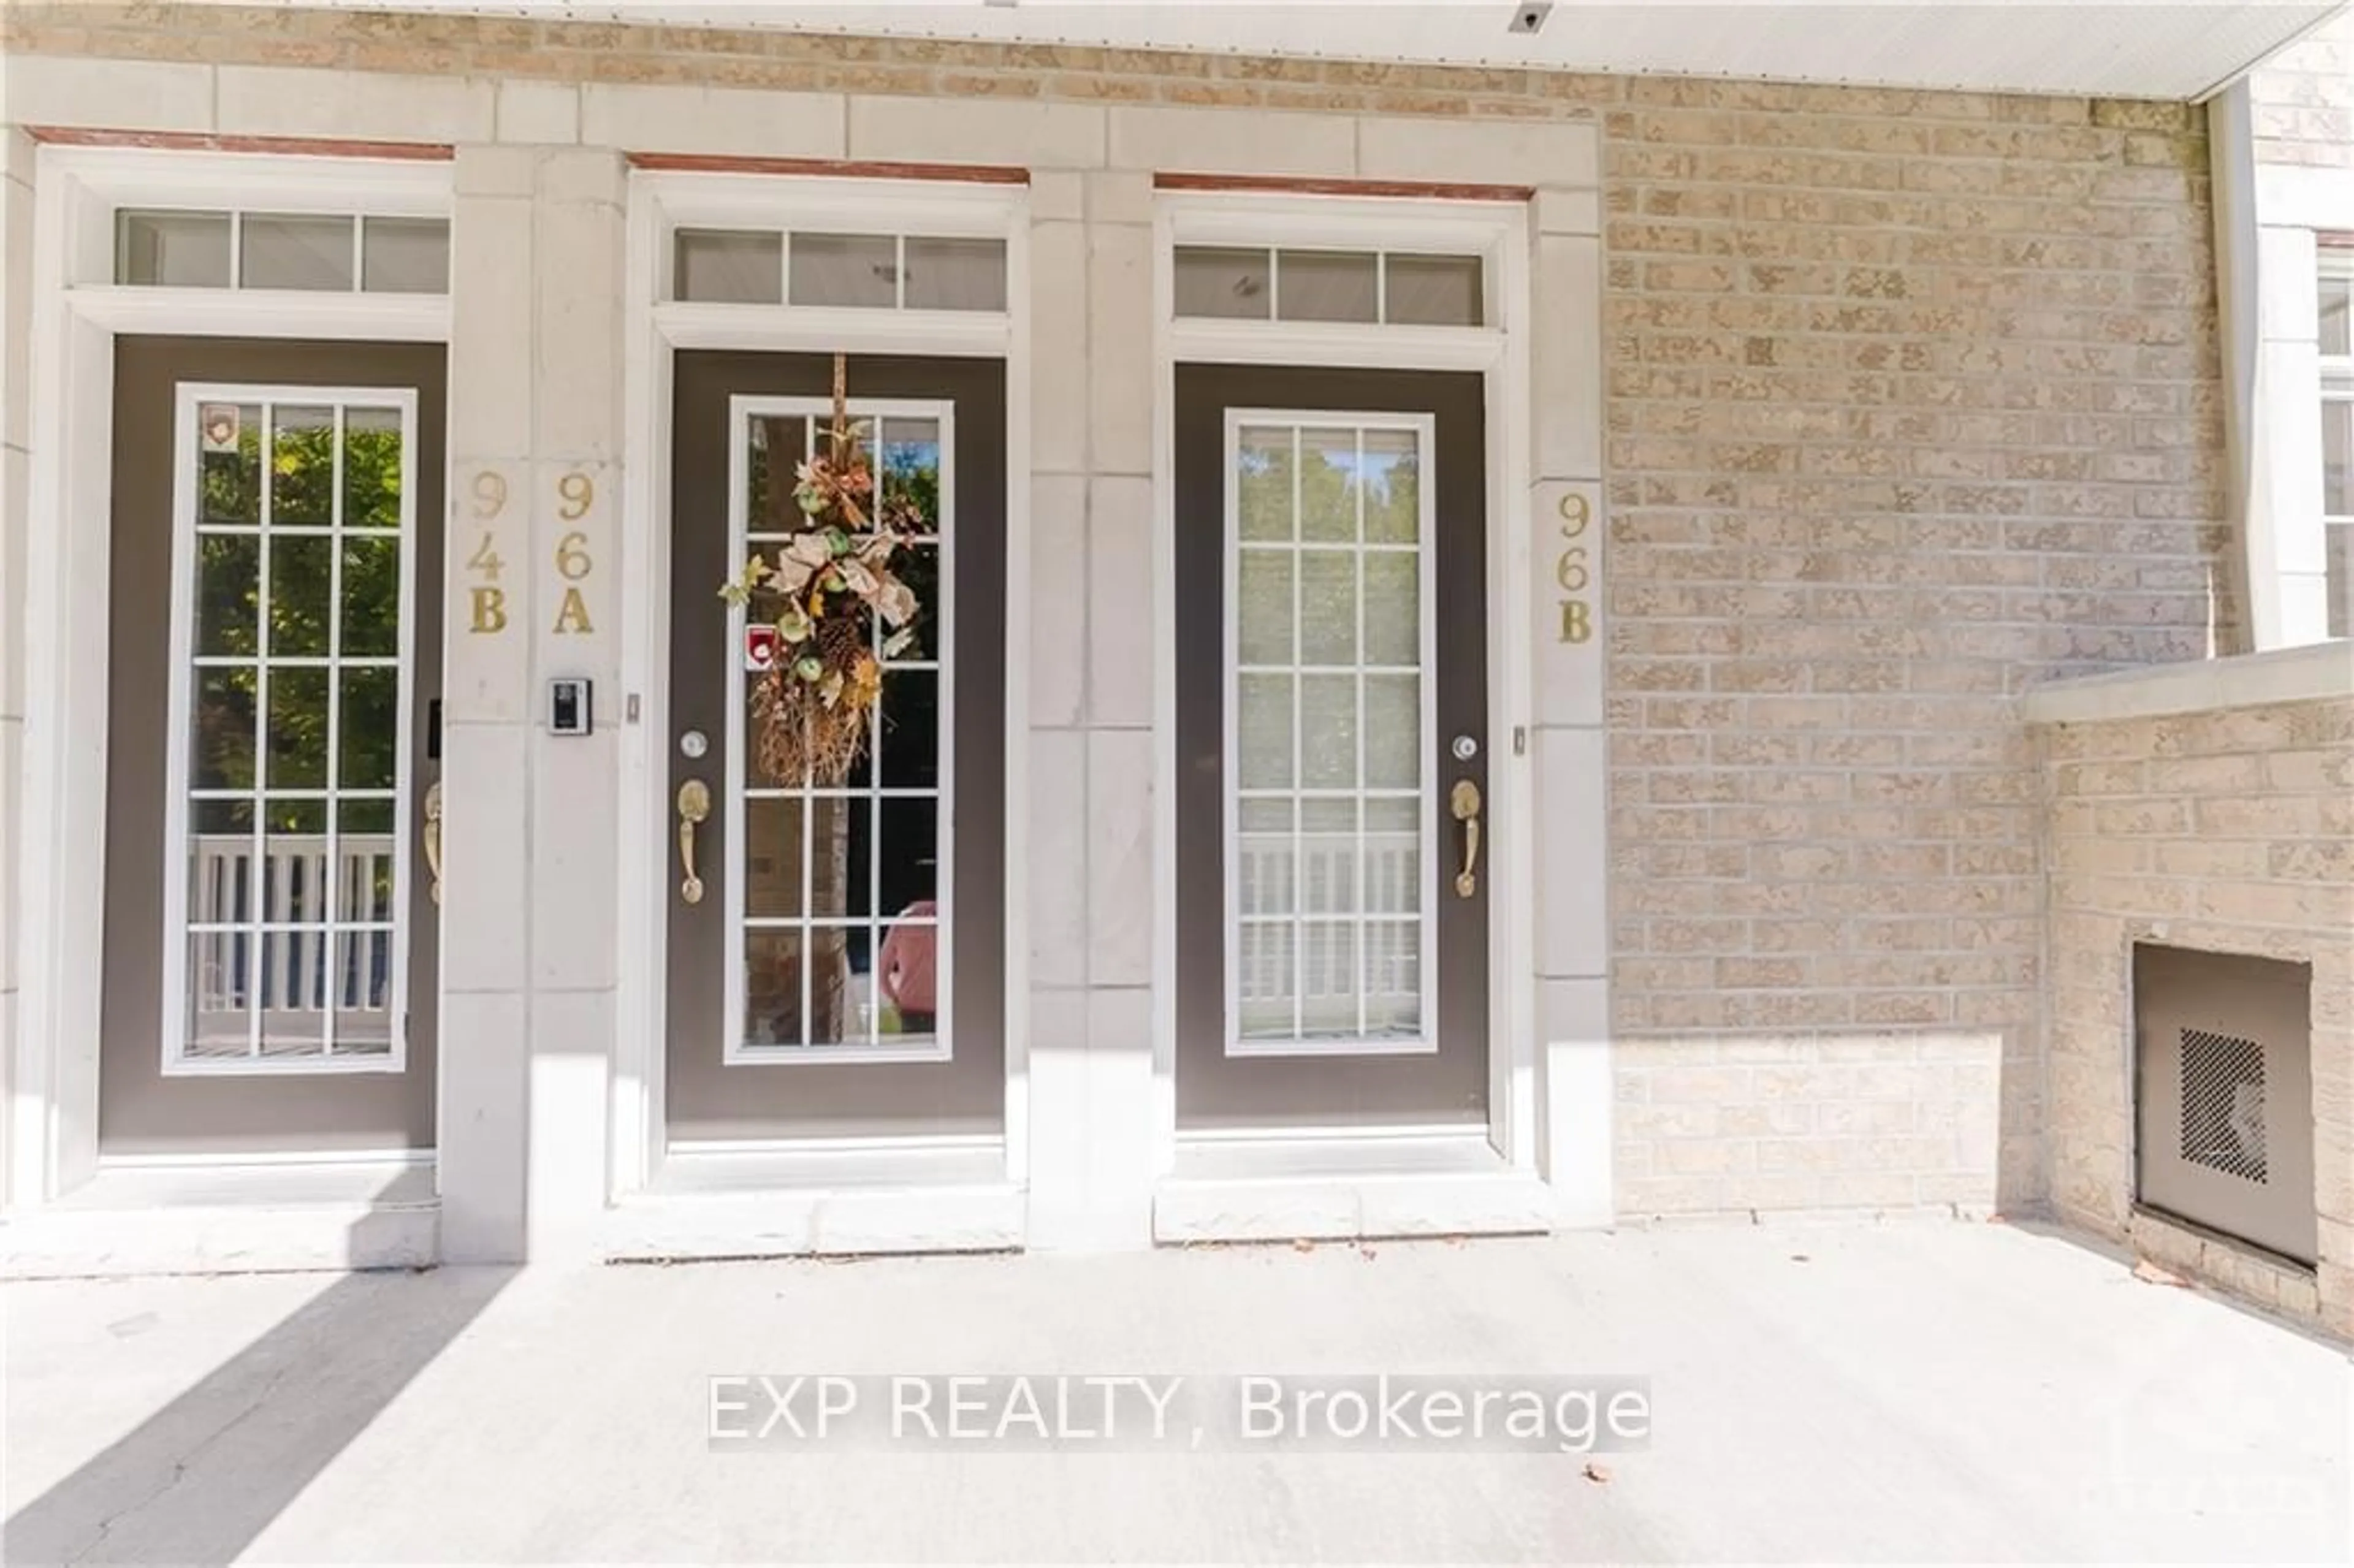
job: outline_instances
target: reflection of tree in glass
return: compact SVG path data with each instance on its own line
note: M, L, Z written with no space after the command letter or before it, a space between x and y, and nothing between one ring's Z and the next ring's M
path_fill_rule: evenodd
M936 531L938 525L938 449L936 440L885 442L881 456L885 493L887 497L901 497L909 500L926 522L927 531Z
M196 781L198 788L251 789L254 782L254 747L258 673L252 666L208 671L199 683L195 742L196 753Z
M779 503L790 503L790 494L779 496L770 485L771 470L782 464L789 471L791 463L798 461L801 450L799 419L756 416L750 422L751 437L747 456L748 468L747 514L750 532L779 531L793 525L791 518L775 513Z
M1361 479L1365 492L1364 537L1369 541L1410 544L1417 541L1419 529L1418 466L1416 455L1412 450L1381 450L1369 446L1364 455Z
M1302 518L1353 516L1358 503L1352 490L1363 490L1362 539L1368 543L1406 545L1417 542L1419 531L1418 464L1413 450L1384 450L1368 444L1362 454L1328 451L1320 443L1303 441L1299 446L1297 512L1288 497L1267 493L1289 480L1292 455L1288 443L1272 448L1246 443L1237 451L1237 482L1249 503L1289 517L1288 524L1267 542L1299 537ZM1315 642L1353 642L1358 609L1352 573L1310 571L1301 576L1300 620ZM1368 616L1381 612L1368 604Z
M885 442L878 456L885 500L905 500L922 520L921 531L935 535L940 529L938 450L937 440ZM910 624L917 636L900 656L910 661L939 657L935 634L939 608L938 546L928 544L911 547L895 561L895 569L917 597L917 613Z
M1352 482L1361 482L1364 491L1363 537L1369 541L1405 544L1416 541L1418 523L1418 461L1412 449L1385 450L1369 445L1361 456L1328 451L1314 442L1302 442L1298 516L1310 517L1352 511L1355 503L1349 492ZM1288 446L1243 445L1237 454L1237 478L1246 493L1288 477L1290 465ZM1278 499L1263 493L1257 501L1263 506ZM1281 498L1282 510L1288 511L1288 498Z
M341 751L339 782L346 789L389 789L396 780L396 753L398 736L398 670L384 668L346 669L339 675L345 697L339 737Z
M334 423L322 410L319 414L295 414L283 409L276 411L270 488L270 519L273 523L325 525L334 518Z
M345 433L343 520L353 531L335 550L281 548L271 565L269 644L273 650L331 648L334 556L342 556L344 652L398 652L400 550L371 544L366 529L396 529L400 516L401 434L398 428L372 428L354 420ZM201 538L197 613L209 652L257 658L260 554L249 535L208 535ZM256 673L250 667L217 671L209 695L200 687L196 726L200 774L211 775L215 786L250 790L255 784L251 710L256 697ZM334 429L329 424L280 427L270 459L272 520L321 526L334 518ZM236 453L207 453L200 471L200 517L207 522L250 524L260 516L260 421L249 414L241 423ZM398 727L395 672L385 670L381 700L351 703L345 715L369 720L342 737L348 773L389 779ZM284 691L273 695L270 744L279 755L317 757L325 753L328 716L324 700L289 703ZM272 810L274 829L297 831L293 814ZM345 673L345 683L372 679L366 673Z

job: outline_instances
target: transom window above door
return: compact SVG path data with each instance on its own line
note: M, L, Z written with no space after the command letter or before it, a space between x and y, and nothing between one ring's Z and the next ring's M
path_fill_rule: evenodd
M450 226L440 217L373 214L150 208L125 208L115 213L114 283L132 286L389 293L443 294L449 291Z
M1173 251L1174 315L1184 318L1475 327L1486 325L1486 262L1480 255L1226 245L1178 245Z
M1007 255L1002 238L862 232L682 227L673 231L668 298L681 302L867 309L1003 313L1007 307Z

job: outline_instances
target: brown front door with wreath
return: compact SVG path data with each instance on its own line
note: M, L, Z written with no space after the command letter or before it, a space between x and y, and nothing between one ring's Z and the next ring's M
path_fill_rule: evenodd
M1003 1125L1004 366L996 360L689 352L676 358L671 556L670 814L666 1119L673 1142L995 1132Z

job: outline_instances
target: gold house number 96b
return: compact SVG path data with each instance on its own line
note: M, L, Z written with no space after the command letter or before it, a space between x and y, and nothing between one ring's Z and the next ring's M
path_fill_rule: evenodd
M1559 642L1583 645L1592 635L1591 611L1585 594L1591 583L1586 546L1579 542L1591 525L1591 505L1583 494L1564 494L1557 507L1564 521L1560 531L1564 546L1556 563L1555 578L1564 596L1560 601Z

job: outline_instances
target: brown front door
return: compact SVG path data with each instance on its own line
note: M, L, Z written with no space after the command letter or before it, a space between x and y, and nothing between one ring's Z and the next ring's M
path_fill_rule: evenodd
M116 350L100 1140L103 1153L243 1152L433 1146L438 928L425 849L425 795L438 771L431 719L439 697L445 350L437 345L121 337Z
M911 498L928 523L928 537L896 565L924 604L916 641L887 661L874 747L840 789L768 774L748 742L746 620L716 597L752 548L769 547L801 526L792 473L828 421L832 356L697 351L678 355L674 386L669 786L674 835L680 790L700 787L711 804L693 834L700 897L686 897L684 866L674 863L669 885L666 1121L673 1142L820 1136L989 1133L1002 1128L1005 387L1000 361L859 355L847 367L851 415L865 422L880 484Z
M1483 380L1476 374L1180 366L1176 403L1178 1116L1182 1127L1475 1123L1485 1119L1488 1088L1488 875L1484 810L1488 779Z

